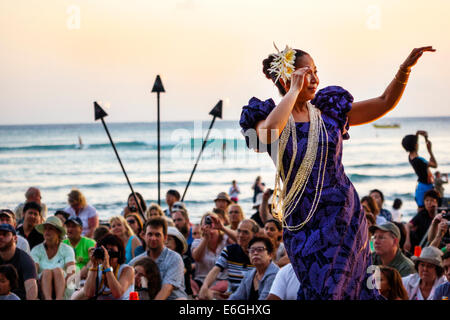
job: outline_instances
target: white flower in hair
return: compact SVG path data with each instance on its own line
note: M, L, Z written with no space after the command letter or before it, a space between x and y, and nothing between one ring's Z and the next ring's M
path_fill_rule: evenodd
M271 54L274 58L270 65L272 67L267 70L274 73L278 76L276 77L275 84L281 77L285 81L290 80L291 76L295 69L295 65L296 51L286 45L286 48L280 52L274 42L274 46L278 53Z

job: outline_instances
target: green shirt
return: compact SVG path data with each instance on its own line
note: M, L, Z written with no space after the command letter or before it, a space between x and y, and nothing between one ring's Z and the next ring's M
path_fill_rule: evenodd
M94 247L96 244L95 240L85 237L82 236L79 242L75 248L74 247L76 262L77 270L81 270L89 261L89 251L88 253L89 248ZM62 242L72 247L73 248L71 244L69 239L66 239Z
M404 277L410 275L408 274L416 273L415 267L413 262L402 253L401 250L397 250L397 253L393 260L390 262L388 266L393 268L397 270L403 278ZM373 263L376 265L382 265L381 259L374 251L373 256Z

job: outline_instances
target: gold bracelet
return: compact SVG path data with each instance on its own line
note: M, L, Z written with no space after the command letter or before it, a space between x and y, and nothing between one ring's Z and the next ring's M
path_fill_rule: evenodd
M405 74L408 75L411 73L411 69L408 70L410 71L404 71L400 65L399 70L400 71Z
M98 268L89 268L89 271L92 271L97 272L98 270Z
M397 77L397 75L395 75L394 79L398 82L404 85L407 84L407 80L404 82L400 81Z

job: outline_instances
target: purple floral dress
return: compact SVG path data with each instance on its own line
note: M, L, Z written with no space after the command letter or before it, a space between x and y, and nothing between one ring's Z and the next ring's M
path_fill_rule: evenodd
M354 299L380 299L379 291L367 285L371 273L367 268L372 264L370 252L367 223L356 190L345 173L342 161L342 151L343 139L349 139L347 115L354 99L350 93L338 86L330 86L319 91L311 103L321 110L328 135L328 157L322 194L317 210L311 220L300 231L291 231L284 229L283 237L286 249L301 285L298 294L298 299L305 300ZM254 129L258 121L264 120L276 106L272 99L261 101L254 97L243 107L240 122L244 134L248 129ZM286 221L291 226L297 225L305 220L313 201L318 174L320 154L318 154L305 191L294 212ZM289 189L305 155L308 136L309 122L296 122L298 152L288 186ZM293 151L292 137L290 137L282 160L286 176ZM258 148L254 141L246 136L247 145L251 148ZM319 151L326 141L319 140ZM271 147L266 145L268 153L271 154Z

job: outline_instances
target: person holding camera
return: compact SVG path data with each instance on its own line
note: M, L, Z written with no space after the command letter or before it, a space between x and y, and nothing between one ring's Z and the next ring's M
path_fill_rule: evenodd
M125 249L122 240L114 234L108 234L98 242L96 249L90 250L90 259L92 266L89 270L85 285L83 289L85 294L89 299L96 300L129 300L130 292L134 292L135 276L134 269L125 263Z
M201 227L202 235L201 239L195 239L191 246L192 256L196 264L194 281L198 284L199 288L201 288L206 277L209 272L215 265L216 261L220 254L227 244L228 235L216 228L216 224L219 220L219 217L215 214L211 212L207 212L201 219ZM227 288L227 274L221 272L217 277L218 282L222 285L213 290L224 292Z
M433 220L429 229L428 234L428 240L431 244L430 245L438 248L443 250L443 251L447 252L450 247L450 233L449 229L450 221L450 213L444 211L436 215Z

